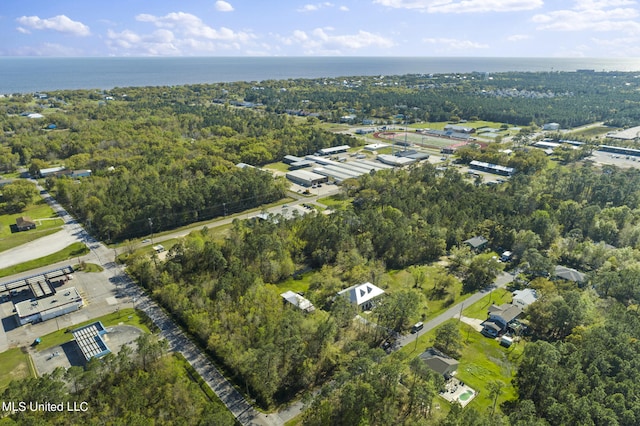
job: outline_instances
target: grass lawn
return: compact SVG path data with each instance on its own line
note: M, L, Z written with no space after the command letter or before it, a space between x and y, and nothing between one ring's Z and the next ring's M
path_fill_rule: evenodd
M494 380L502 381L505 385L498 400L497 411L501 402L516 398L516 392L511 383L516 371L517 365L524 349L525 342L517 343L508 348L501 347L495 339L486 338L471 327L457 320L449 320L456 322L459 326L462 343L461 355L458 359L460 363L455 376L473 389L478 393L468 407L472 407L478 410L482 410L493 405L487 387L487 383ZM406 363L410 361L432 345L435 339L437 328L419 337L416 344L411 343L400 350L406 357ZM443 411L448 411L448 402L443 399L438 399Z
M286 280L279 283L276 286L284 292L290 290L297 293L300 292L307 293L313 273L314 272L310 272L299 276L300 279L296 279L291 277Z
M0 269L0 277L3 277L31 270L40 267L60 262L87 254L89 251L85 244L78 242L70 245L64 249L53 254L9 267L8 268Z
M105 327L108 327L121 324L134 326L148 333L150 332L148 325L149 319L143 314L131 308L125 308L98 318L92 319L73 326L74 329L97 321L101 321ZM41 343L35 347L38 352L55 346L63 344L73 339L72 333L68 333L66 329L62 329L41 337Z
M78 264L73 266L74 270L88 273L95 272L101 272L105 269L101 266L93 263L85 263L82 265Z
M322 204L332 209L339 209L347 206L351 203L352 199L343 199L334 195L330 196L331 197L318 198L318 203Z
M14 214L0 215L0 251L4 251L45 236L57 232L63 224L63 220L42 200L35 204L28 207L22 212ZM27 216L34 220L37 224L37 229L28 231L11 233L11 225L15 225L16 217Z
M262 168L265 169L274 170L279 171L284 173L289 171L289 165L286 164L282 162L276 162L274 163L267 164Z
M36 375L28 353L23 352L21 348L12 348L0 354L0 392L4 391L12 380L17 380L32 377L36 377Z
M487 319L488 308L493 304L498 305L498 306L504 303L510 303L512 299L512 293L505 289L496 289L471 306L463 310L463 315L467 317L479 319Z

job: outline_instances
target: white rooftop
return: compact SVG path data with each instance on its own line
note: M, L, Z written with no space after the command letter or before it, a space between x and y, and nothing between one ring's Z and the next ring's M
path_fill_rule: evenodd
M338 295L348 295L350 302L359 306L376 297L384 294L384 290L383 290L369 282L361 284L352 286L339 292Z
M525 307L531 304L537 300L537 292L533 289L528 288L523 290L517 290L513 292L513 304L519 305Z

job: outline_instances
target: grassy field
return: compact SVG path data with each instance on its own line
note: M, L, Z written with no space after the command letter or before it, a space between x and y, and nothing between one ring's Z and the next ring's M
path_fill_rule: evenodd
M51 234L57 232L63 224L63 220L42 200L34 205L27 207L23 212L15 214L9 214L0 216L0 251L4 251L23 244ZM16 217L27 216L34 220L37 224L37 228L31 231L11 233L11 225L15 225Z
M263 169L274 170L285 173L289 171L289 165L286 164L282 162L278 162L274 163L266 164L263 168Z
M277 284L277 287L284 292L290 290L297 293L300 292L304 293L308 290L313 273L308 273L299 276L299 280L292 277L288 279Z
M148 325L150 320L142 313L132 308L126 308L98 318L92 319L76 325L72 328L77 328L97 321L101 321L105 327L108 327L121 324L134 326L148 333L150 330ZM68 333L66 329L62 329L41 337L41 343L35 347L39 351L45 350L65 343L73 339L72 333Z
M40 267L60 262L87 254L90 250L82 243L78 242L70 245L64 249L53 254L9 267L8 268L0 269L0 277L3 277L31 270Z
M12 348L0 354L0 393L4 391L12 380L17 380L32 377L36 377L36 375L29 355L20 348Z
M613 128L605 126L597 126L589 128L576 130L577 131L572 131L564 135L565 139L569 139L581 137L582 138L592 138L604 135L614 130Z
M326 206L332 209L338 209L346 207L351 203L352 199L343 199L338 196L333 195L331 196L317 199L317 202Z

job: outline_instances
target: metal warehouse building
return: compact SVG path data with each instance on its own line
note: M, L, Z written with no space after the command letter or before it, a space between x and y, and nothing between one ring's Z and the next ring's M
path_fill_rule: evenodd
M304 170L295 170L286 173L286 177L291 181L297 184L304 186L312 186L319 183L323 183L328 181L328 178L326 176L316 173Z

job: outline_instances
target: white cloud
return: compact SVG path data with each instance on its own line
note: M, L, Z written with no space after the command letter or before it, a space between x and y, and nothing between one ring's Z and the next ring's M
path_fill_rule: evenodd
M178 56L210 54L222 51L229 51L236 52L255 45L256 36L247 32L237 31L224 27L214 28L206 24L198 17L192 14L181 12L175 12L162 16L157 16L149 14L141 14L136 16L136 20L152 24L156 30L145 34L128 30L117 32L109 30L107 36L107 45L115 55L137 55L152 56L167 55Z
M489 47L488 45L468 40L464 40L449 38L425 38L422 40L424 43L437 45L442 48L437 51L462 50L466 50L485 49Z
M507 41L514 42L530 39L531 39L531 36L530 35L520 34L515 34L507 37Z
M350 10L347 6L340 6L339 9L340 11L347 12Z
M198 17L189 13L179 12L173 12L161 17L147 14L143 14L136 16L137 21L149 22L160 28L166 28L173 29L182 34L189 36L211 40L222 40L236 42L246 42L253 38L253 35L245 32L236 32L228 28L222 27L218 29L213 28L207 25Z
M637 3L635 0L575 0L575 10L583 10L604 9L612 7L629 6Z
M618 31L626 33L640 33L640 23L632 19L639 17L638 10L630 8L618 8L606 10L602 9L581 9L577 10L560 10L554 11L544 14L537 14L532 17L532 21L538 25L537 29L544 30L569 31L595 31L599 32L614 31Z
M324 3L308 4L307 4L296 10L299 12L314 12L319 10L323 8L331 8L335 5L329 2L322 2Z
M219 0L215 2L215 9L221 12L230 12L234 11L234 9L232 5L225 1Z
M371 47L383 49L394 47L394 42L388 38L366 31L361 30L354 34L332 34L333 29L330 26L325 28L317 28L309 32L298 30L294 31L292 36L288 37L280 37L281 41L286 45L299 45L304 49L304 53L308 55L316 54L319 55L340 55Z
M532 10L543 6L543 0L373 0L374 4L378 4L394 8L403 9L414 9L425 12L432 13L472 13L495 12L508 12Z
M37 16L23 16L15 20L22 26L17 29L23 33L28 33L29 29L36 30L50 30L78 36L86 36L90 35L90 28L86 25L78 21L73 21L65 15L60 15L50 18L42 19Z

